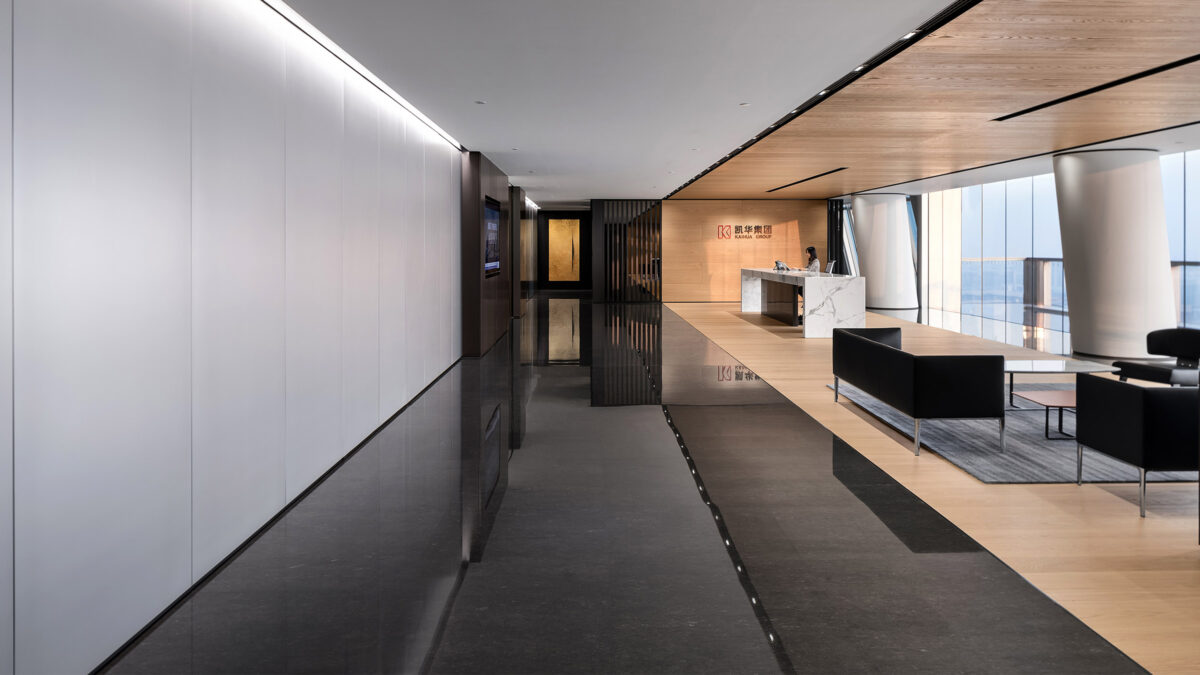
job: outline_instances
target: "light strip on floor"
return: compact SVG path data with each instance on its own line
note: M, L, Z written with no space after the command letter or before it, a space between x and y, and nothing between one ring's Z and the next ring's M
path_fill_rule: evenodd
M466 148L379 78L282 0L260 0L287 21L341 61L409 112L457 149L462 150Z

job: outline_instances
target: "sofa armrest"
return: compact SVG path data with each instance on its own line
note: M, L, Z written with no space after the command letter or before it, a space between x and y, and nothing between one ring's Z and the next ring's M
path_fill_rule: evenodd
M914 356L891 346L857 334L851 330L835 329L833 337L833 374L902 412L911 415L913 408L912 391ZM898 339L899 329L892 329Z
M951 356L916 356L914 383L915 411L913 416L920 418L998 418L1004 415L1004 358L999 355L955 355Z
M1136 466L1142 467L1145 436L1145 395L1148 390L1135 384L1089 374L1079 374L1076 379L1077 399L1076 435L1078 442L1085 446Z
M1144 395L1145 407L1144 412L1145 432L1143 459L1146 470L1196 470L1200 464L1200 454L1197 450L1200 444L1200 390L1192 387L1157 387L1146 389Z
M900 327L887 327L883 328L840 328L834 330L835 334L839 331L858 336L898 349L902 349L902 333Z
M1159 383L1171 383L1174 365L1162 365L1141 363L1125 361L1114 361L1113 366L1119 368L1117 375L1121 377Z

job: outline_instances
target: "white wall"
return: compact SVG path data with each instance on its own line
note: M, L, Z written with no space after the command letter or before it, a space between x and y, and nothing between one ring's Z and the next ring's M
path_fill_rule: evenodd
M0 132L0 675L13 673L13 618L11 609L13 601L13 524L12 493L13 487L12 402L12 138L10 134ZM12 128L12 0L0 0L0 130Z
M0 561L8 560L4 527L15 524L15 630L0 620L0 673L12 668L12 634L18 673L78 672L93 668L460 356L458 275L459 151L260 3L246 0L15 0L12 31L0 21L0 37L14 39L13 87L13 134L11 183L0 158L0 475L5 467L7 411L13 411L15 477L0 476ZM12 520L2 491L16 485ZM11 590L0 562L0 603ZM14 189L11 225L4 204L10 183ZM5 306L12 260L13 308ZM4 358L11 335L15 368Z

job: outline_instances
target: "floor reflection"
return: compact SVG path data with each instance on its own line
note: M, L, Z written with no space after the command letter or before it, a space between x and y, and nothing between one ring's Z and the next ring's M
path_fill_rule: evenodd
M499 577L472 562L477 587L481 621L506 611L536 627L553 624L554 612L576 612L557 625L593 625L598 604L570 603L582 570L590 570L610 604L633 608L603 623L616 632L634 627L646 650L622 653L613 632L588 637L603 648L596 658L621 656L621 671L659 670L668 661L642 628L673 625L685 635L700 634L687 622L671 624L668 607L712 605L713 575L734 585L725 609L749 602L764 634L737 633L769 645L784 671L895 670L938 672L977 670L981 662L1019 671L1066 663L1086 672L1135 671L1136 666L685 321L658 303L596 304L583 297L560 294L531 298L509 332L485 358L459 362L162 619L107 669L114 673L392 673L428 670L439 631L462 577L464 553L479 561L486 543L521 563ZM487 542L487 531L504 485L528 400L531 425L541 420L528 457L541 453L546 465L527 464L508 530L527 538ZM683 548L662 545L673 536L694 545L712 535L715 557L672 562ZM462 625L460 633L485 665L489 652L514 648ZM575 567L519 557L544 544ZM563 647L529 631L523 638L550 654ZM621 567L620 587L605 565L615 556L635 562ZM489 598L505 589L528 588L497 607ZM542 582L554 573L566 580L548 592ZM674 586L685 568L698 580ZM708 638L709 647L727 655L734 652ZM665 525L642 514L649 504ZM544 574L520 577L541 563ZM685 539L682 523L696 521ZM582 660L580 670L603 662Z
M580 298L548 298L548 314L547 359L549 363L579 362L580 356Z
M459 428L460 370L457 365L336 469L164 618L106 671L113 673L382 673L419 671L431 648L439 622L459 577L462 555Z
M1137 665L1040 592L845 442L838 438L668 309L663 320L664 383L663 403L685 447L689 465L703 482L704 506L720 511L737 573L746 573L796 672L963 672L974 671L1033 672L1069 668L1075 672L1139 672Z

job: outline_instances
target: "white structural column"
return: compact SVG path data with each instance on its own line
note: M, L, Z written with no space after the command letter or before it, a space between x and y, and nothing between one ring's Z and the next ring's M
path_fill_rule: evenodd
M901 194L856 195L852 201L855 237L861 275L866 278L866 306L872 309L910 309L918 307L916 275L913 260L913 245L909 223L906 196Z
M1165 220L1162 180L1157 150L1129 149L1066 153L1053 157L1073 350L1077 353L1117 358L1147 357L1145 335L1152 330L1176 327L1175 298Z

